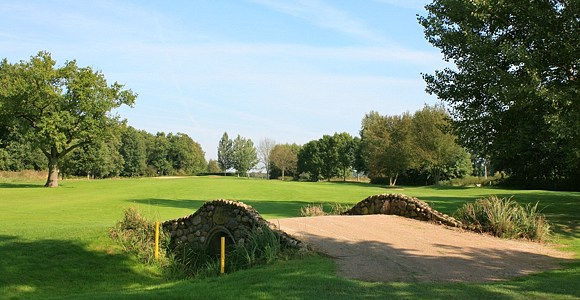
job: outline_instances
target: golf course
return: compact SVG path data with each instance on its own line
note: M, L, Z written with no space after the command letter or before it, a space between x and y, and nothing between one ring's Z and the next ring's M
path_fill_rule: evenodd
M209 176L94 180L63 180L59 189L44 189L42 181L2 179L0 183L0 299L157 299L161 298L218 299L323 299L383 298L413 299L420 298L477 299L574 299L580 297L580 251L579 210L580 193L536 190L514 190L482 187L474 188L440 186L387 188L383 186L354 182L290 182L241 178ZM369 196L383 193L398 193L419 198L437 210L450 215L463 204L488 195L511 197L522 204L539 202L539 206L552 225L553 233L548 242L550 246L569 253L576 258L563 261L560 269L489 283L454 282L368 282L346 279L336 274L336 265L332 258L316 254L301 255L248 269L204 278L177 279L166 276L157 264L144 264L122 250L108 235L108 231L121 219L126 208L134 207L150 220L164 221L192 214L207 201L218 199L238 200L252 206L266 219L298 217L301 207L313 204L330 205L334 203L353 205Z

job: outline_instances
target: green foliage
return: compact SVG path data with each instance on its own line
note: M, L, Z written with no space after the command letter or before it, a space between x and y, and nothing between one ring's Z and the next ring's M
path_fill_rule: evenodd
M225 269L226 273L230 273L252 267L257 265L270 264L280 259L285 260L294 255L294 250L282 246L279 235L267 227L261 227L249 233L243 243L234 245L230 250L226 252L225 263ZM218 275L220 270L220 258L211 254L203 247L184 242L179 244L177 248L171 253L167 272L174 277L199 278L209 277Z
M182 133L172 134L170 132L167 136L168 143L170 144L168 152L168 158L171 162L172 168L176 174L183 175L195 175L204 171L206 167L205 154L199 144L186 134Z
M494 176L488 176L487 178L483 177L472 176L468 176L461 178L454 178L450 179L443 183L443 185L470 187L494 186L500 182L501 178L499 173Z
M47 158L49 175L45 186L58 186L58 170L61 159L74 149L106 139L115 134L114 129L119 123L119 117L112 114L112 110L123 105L133 105L136 96L132 91L123 89L123 85L116 83L108 85L103 74L88 67L79 68L74 60L65 62L64 66L55 68L56 63L48 52L40 52L27 62L23 61L13 64L4 59L0 64L0 104L2 108L1 117L11 122L11 128L35 147L41 150Z
M219 142L218 147L218 164L221 170L225 173L231 168L233 168L233 142L225 131Z
M206 172L210 174L216 174L221 172L223 170L221 170L217 161L218 160L210 159L207 166Z
M137 130L131 126L127 126L122 130L121 137L121 145L119 149L119 152L123 158L124 163L121 175L129 177L144 175L147 168L147 159L146 136L148 133Z
M256 166L258 162L257 153L253 143L251 139L242 138L239 134L233 142L232 151L233 167L237 171L238 175L244 176L248 175L248 171Z
M295 144L277 144L272 148L270 157L273 171L274 172L270 172L276 174L276 171L279 170L283 181L287 173L292 175L296 175L298 159L298 153L301 147Z
M426 106L421 110L416 112L413 117L412 122L412 129L415 149L418 160L418 165L422 168L427 170L434 180L435 185L438 185L441 178L447 178L453 175L461 177L471 173L471 163L469 154L460 146L456 142L456 136L449 132L447 115L443 107L439 106Z
M314 182L318 181L322 175L322 166L324 162L322 156L321 158L320 144L318 140L314 140L304 144L298 153L297 158L297 172L300 174L304 174L308 177L303 179Z
M412 117L408 114L404 114L400 116L382 116L373 111L365 116L362 121L361 138L361 152L362 156L365 160L365 164L369 172L369 177L374 178L385 177L389 179L389 185L394 187L400 174L405 172L416 165L417 155L412 143L411 123Z
M377 182L382 178L387 178L389 186L394 186L400 176L408 178L415 173L426 174L436 186L441 179L464 177L472 172L470 156L465 150L456 143L456 137L449 130L447 115L443 107L439 106L426 106L421 110L416 112L412 115L406 113L399 116L382 116L376 112L369 113L362 119L361 142L361 154L372 181Z
M539 201L535 204L529 203L523 206L511 198L499 198L495 196L488 197L479 199L472 203L467 203L457 210L455 214L456 218L471 228L503 238L520 238L538 241L545 241L550 234L550 225L543 215L538 210Z
M428 91L449 104L453 118L453 124L463 145L489 159L501 170L524 182L539 181L567 182L571 188L577 188L580 178L580 125L578 121L580 90L578 78L580 64L579 55L580 51L577 1L557 0L529 1L525 0L499 1L437 0L426 6L428 15L418 18L429 42L441 50L446 60L453 62L455 66L436 71L432 74L424 76Z
M347 133L335 133L333 136L325 135L320 139L311 141L304 145L297 154L297 172L300 174L309 174L308 181L317 181L323 178L329 181L334 177L340 175L345 179L348 170L354 166L356 158L355 153L357 146L354 139Z

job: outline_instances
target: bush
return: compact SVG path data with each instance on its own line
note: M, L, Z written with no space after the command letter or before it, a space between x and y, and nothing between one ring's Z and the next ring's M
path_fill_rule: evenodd
M141 261L150 264L154 262L155 236L155 223L146 219L140 213L137 208L132 207L125 209L123 219L117 223L115 227L111 228L109 232L110 237L121 245L125 251L134 255ZM164 254L164 250L168 242L169 238L161 229L159 239L160 243L159 248L161 258Z
M463 178L454 178L447 181L442 182L442 184L454 186L472 187L475 186L479 187L480 186L490 186L497 185L500 180L501 180L501 176L497 175L498 176L490 176L486 178L485 177L467 176Z
M499 198L495 196L489 196L489 197L476 200L474 203L469 203L465 204L455 212L455 217L466 225L471 229L481 232L485 232L503 238L520 238L538 241L543 241L550 235L550 225L545 218L538 210L538 202L534 205L530 204L523 206L511 198Z
M327 206L330 206L329 212L325 212L323 204L309 204L300 208L300 216L305 217L317 216L334 215L340 215L348 210L352 207L350 205L339 203L331 203Z
M323 208L323 204L309 204L300 208L300 216L305 217L318 216L322 216L326 215Z
M225 266L226 272L232 272L243 269L262 264L269 264L280 259L288 259L295 254L293 250L282 246L279 235L266 226L264 226L250 233L242 243L238 244L226 253ZM180 243L174 251L169 261L169 266L167 269L172 277L208 277L218 275L220 270L220 258L210 254L202 247L193 245L189 243Z

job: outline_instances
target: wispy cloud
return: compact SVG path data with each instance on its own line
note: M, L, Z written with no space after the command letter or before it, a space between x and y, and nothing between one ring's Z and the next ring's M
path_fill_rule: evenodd
M387 44L391 42L386 38L366 25L363 21L355 18L347 13L321 1L315 0L251 0L251 2L263 5L280 12L300 18L304 19L319 27L330 29L360 39L382 44Z

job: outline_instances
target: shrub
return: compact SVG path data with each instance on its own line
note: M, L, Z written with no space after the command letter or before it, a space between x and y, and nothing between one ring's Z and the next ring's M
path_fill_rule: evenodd
M330 206L330 215L341 215L345 212L349 210L352 206L346 204L338 203L331 203Z
M543 241L550 235L550 225L545 218L538 210L538 202L534 205L530 204L523 206L511 198L499 198L496 196L489 196L489 197L476 200L474 203L469 203L465 204L455 212L455 217L472 229L481 232L485 232L503 238L520 238L538 241Z
M115 227L111 228L109 232L110 237L121 245L125 251L134 255L141 261L149 264L154 262L155 234L155 223L146 219L136 208L130 207L125 210L123 219L117 223ZM160 257L162 257L165 247L168 243L169 237L164 234L163 231L160 231L159 245Z
M309 204L300 208L300 216L305 217L318 216L322 216L326 215L323 208L323 204Z
M352 207L350 205L339 203L329 203L330 208L330 212L325 212L323 204L309 204L300 208L300 216L305 217L317 216L334 215L340 215L348 210Z
M471 187L478 186L476 187L483 186L490 186L497 185L500 180L501 180L501 176L499 174L495 176L490 176L486 178L485 177L467 176L463 178L454 178L447 181L442 182L442 184L453 186L458 186Z
M249 233L246 239L242 242L232 247L230 251L226 253L225 266L226 272L232 272L243 269L262 264L269 264L279 259L287 259L294 255L294 250L282 246L279 235L266 226ZM207 277L219 274L220 262L219 257L209 254L207 250L202 247L193 245L188 243L180 243L174 251L169 261L169 266L167 269L170 275L174 277Z

